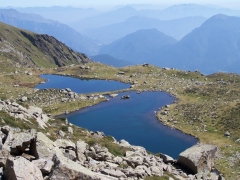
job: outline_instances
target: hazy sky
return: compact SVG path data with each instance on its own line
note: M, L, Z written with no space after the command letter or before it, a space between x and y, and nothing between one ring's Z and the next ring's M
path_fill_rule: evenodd
M107 7L119 5L136 4L154 4L163 5L184 4L190 3L199 4L212 4L225 7L238 8L240 8L240 0L164 0L114 0L2 0L0 7L5 7L9 6L16 7L29 7L40 6L44 7L49 6L66 6L85 7L83 8L89 7L93 7L95 8L99 6L103 7L105 6Z

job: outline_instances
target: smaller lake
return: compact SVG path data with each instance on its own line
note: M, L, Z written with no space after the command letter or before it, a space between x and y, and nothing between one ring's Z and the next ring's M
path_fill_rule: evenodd
M93 80L95 79L88 80L65 76L53 75L41 75L40 77L48 80L47 81L46 83L37 85L35 88L40 89L46 89L44 88L51 89L49 88L62 89L69 88L73 91L78 93L87 94L97 92L103 92L120 90L129 88L130 86L131 85L127 84L111 80L112 81L106 80Z

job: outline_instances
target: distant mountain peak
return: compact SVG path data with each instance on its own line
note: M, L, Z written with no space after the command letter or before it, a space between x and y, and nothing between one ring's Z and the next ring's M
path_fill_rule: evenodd
M210 18L202 24L202 27L207 28L213 28L211 27L217 28L230 29L234 30L232 29L239 30L240 28L240 23L239 25L240 19L239 17L224 15L226 14L218 14L216 15L215 15Z
M224 20L228 18L229 18L229 16L224 14L218 14L213 16L212 15L212 19L220 19Z
M124 60L137 64L145 62L151 54L152 50L157 49L161 47L164 47L177 42L174 38L168 36L161 32L156 29L152 28L154 29L145 29L139 30L133 33L129 34L124 37L117 40L105 46L100 49L99 54L106 54L110 55L115 58Z
M171 6L165 9L186 9L193 8L206 7L207 9L207 6L196 4L191 3L187 4L179 4Z
M116 10L119 11L135 11L137 10L130 6L126 6L122 7Z

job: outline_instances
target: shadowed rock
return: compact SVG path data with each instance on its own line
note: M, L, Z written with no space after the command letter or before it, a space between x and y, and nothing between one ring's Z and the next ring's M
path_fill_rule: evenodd
M195 174L201 172L207 172L211 171L211 170L214 165L214 158L218 148L216 147L218 146L203 144L198 144L186 150L180 154L178 159L177 163L183 166L190 171Z

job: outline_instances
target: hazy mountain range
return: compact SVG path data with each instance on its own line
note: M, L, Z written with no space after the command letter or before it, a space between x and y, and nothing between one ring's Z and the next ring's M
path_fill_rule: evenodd
M157 49L164 46L176 43L177 41L173 38L155 29L147 29L145 30L140 30L134 33L128 35L100 49L99 54L108 54L116 58L121 59L132 62L136 64L137 64L149 61L148 59L151 58L151 53L155 51Z
M47 34L56 38L70 47L79 52L85 53L89 55L93 55L98 53L98 47L94 41L82 35L73 29L68 26L57 21L46 19L40 16L35 14L21 13L15 10L11 9L0 9L0 21L16 27L32 31L41 34Z
M126 36L102 48L99 53L109 54L116 58L118 58L136 63L142 63L147 62L162 67L171 67L188 70L195 70L197 69L205 73L212 73L217 71L240 72L239 68L240 62L240 18L220 14L212 17L205 22L198 28L194 30L179 41L174 43L168 43L169 45L165 46L161 46L154 42L150 41L150 39L159 42L157 33L150 32L154 30L149 30L139 31ZM149 37L146 42L144 38ZM165 42L163 39L161 43ZM165 37L167 36L161 35Z
M136 16L152 18L156 18L160 20L170 20L188 17L195 16L201 16L207 18L209 18L214 15L222 13L223 14L234 16L240 16L240 11L223 8L206 6L193 4L179 4L181 5L177 5L166 8L162 10L150 9L145 9L137 10L130 6L123 7L118 9L107 12L90 17L83 19L80 20L73 23L72 22L72 27L78 31L84 34L86 33L86 31L92 30L97 28L106 26L110 25L114 23L119 23L124 21L131 17Z
M107 44L113 41L123 37L129 34L142 29L150 29L154 28L178 40L179 40L194 29L200 26L206 19L206 18L199 16L194 16L182 18L181 19L167 20L163 21L156 18L134 16L122 22L113 24L106 26L87 31L88 32L83 33L84 35L89 37L93 39L96 39Z
M101 27L110 25L110 24L122 22L126 20L131 17L136 16L153 18L157 18L160 20L171 20L176 19L193 16L201 16L207 18L220 13L232 16L240 16L240 11L214 6L207 5L187 4L181 4L172 6L159 10L159 8L155 6L149 5L134 4L127 6L120 6L110 11L104 12L99 11L91 8L87 9L80 8L66 7L60 7L56 6L52 7L40 7L18 8L14 8L21 12L39 14L45 18L54 20L70 25L80 32L86 30L93 29Z
M135 9L129 6L110 11L105 13L101 13L92 9L81 9L79 13L86 11L85 17L73 17L76 28L81 27L77 31L82 31L83 35L66 25L57 21L44 18L35 14L21 13L11 9L6 10L0 9L0 21L25 29L42 34L47 34L55 37L59 40L75 50L88 54L96 61L116 66L120 66L143 63L147 62L162 67L172 67L187 70L199 70L205 73L212 73L217 71L240 72L238 69L240 56L239 50L240 44L239 36L240 28L239 11L214 7L189 4L185 5L176 5L162 10L144 9ZM24 8L21 10L30 11L42 12L46 11L45 15L55 17L61 11L70 14L78 13L76 9L69 7L64 8L56 7L50 8ZM225 12L226 15L221 14L213 15L218 12ZM214 16L206 20L210 14ZM52 15L50 9L54 10ZM228 16L228 14L236 16Z
M79 20L82 19L100 14L101 12L95 9L91 8L83 9L85 8L66 7L55 6L51 7L35 7L17 8L13 8L20 12L25 13L32 13L40 15L45 18L55 20L63 23L69 25L74 22Z

